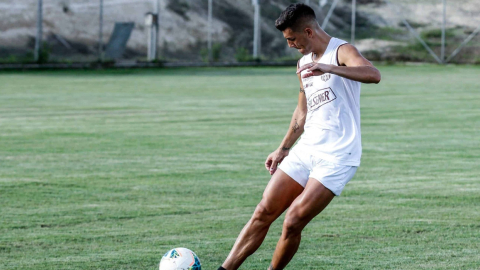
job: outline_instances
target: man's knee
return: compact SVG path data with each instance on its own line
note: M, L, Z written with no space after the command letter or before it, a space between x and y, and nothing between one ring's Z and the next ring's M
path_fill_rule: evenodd
M288 212L285 218L283 226L284 234L286 238L293 237L300 235L302 231L305 226L302 221L302 218L298 215L297 214L292 212Z
M269 206L269 205L262 200L257 206L253 215L252 219L257 222L261 222L269 224L273 222L278 216L279 215L274 207Z

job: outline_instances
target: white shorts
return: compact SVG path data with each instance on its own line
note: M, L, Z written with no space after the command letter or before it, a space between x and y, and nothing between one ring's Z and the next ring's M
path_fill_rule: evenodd
M322 183L325 187L333 192L336 196L340 195L344 187L353 177L356 172L358 167L354 166L342 165L337 164L321 159L309 154L307 151L302 151L302 147L294 147L281 163L278 168L294 179L297 182L305 188L309 178L313 178Z

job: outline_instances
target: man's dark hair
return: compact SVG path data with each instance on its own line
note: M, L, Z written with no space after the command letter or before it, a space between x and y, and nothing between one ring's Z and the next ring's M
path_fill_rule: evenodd
M304 29L297 29L302 26L305 22L316 19L315 13L313 9L307 5L300 3L295 3L297 4L292 4L287 7L280 15L278 19L276 20L275 25L278 30L283 31L288 28L290 28L294 31L302 30Z

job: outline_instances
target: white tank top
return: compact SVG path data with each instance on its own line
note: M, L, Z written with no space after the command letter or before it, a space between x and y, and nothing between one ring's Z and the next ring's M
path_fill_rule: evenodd
M337 164L353 166L359 166L362 152L361 141L360 118L360 93L361 83L332 74L327 73L320 76L314 76L302 79L306 97L308 110L303 134L297 145L307 146L302 148L310 154L317 157ZM318 62L338 66L337 53L339 47L348 42L332 37L324 54ZM301 66L313 62L313 53L301 57L299 64ZM307 72L303 70L302 75Z

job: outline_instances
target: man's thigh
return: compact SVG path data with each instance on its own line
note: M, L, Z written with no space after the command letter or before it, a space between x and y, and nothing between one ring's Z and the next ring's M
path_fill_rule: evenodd
M286 220L297 225L298 227L303 228L309 222L317 215L324 210L333 199L335 195L332 191L327 188L320 182L315 179L310 178L304 190L294 201L289 209L287 213Z
M262 200L261 205L266 208L270 212L274 212L279 215L285 211L299 195L303 192L304 188L297 182L288 175L281 170L277 170L272 177L264 191Z

